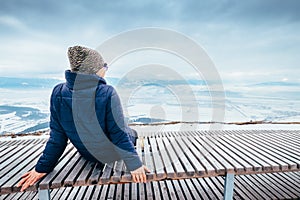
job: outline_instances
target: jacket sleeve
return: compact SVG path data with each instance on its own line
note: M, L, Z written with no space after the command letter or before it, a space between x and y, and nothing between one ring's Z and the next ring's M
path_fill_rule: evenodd
M128 133L127 132L128 128L124 118L123 112L119 97L117 93L113 87L111 87L111 91L109 92L109 96L107 104L106 113L106 125L110 139L115 146L115 149L121 159L123 159L128 169L128 170L132 171L142 166L142 163L136 151L135 150Z
M66 148L68 139L62 127L61 126L57 116L58 116L54 104L56 100L53 94L54 93L56 88L55 88L51 96L50 105L50 137L47 143L42 155L39 159L37 163L35 168L37 172L42 173L47 173L51 172L54 168L58 160Z

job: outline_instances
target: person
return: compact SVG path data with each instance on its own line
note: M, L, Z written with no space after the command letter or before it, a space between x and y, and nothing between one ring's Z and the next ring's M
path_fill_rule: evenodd
M68 47L68 54L71 70L66 70L65 73L66 82L58 84L52 91L50 103L50 136L42 155L39 159L34 169L24 174L18 184L22 191L33 185L48 173L52 171L66 147L69 140L83 157L90 161L100 163L103 167L105 162L111 162L120 159L124 160L125 165L131 173L134 182L146 182L146 172L151 172L141 161L134 147L136 136L136 132L128 127L125 121L120 100L115 89L111 86L106 84L104 77L108 67L99 52L90 48L79 46Z

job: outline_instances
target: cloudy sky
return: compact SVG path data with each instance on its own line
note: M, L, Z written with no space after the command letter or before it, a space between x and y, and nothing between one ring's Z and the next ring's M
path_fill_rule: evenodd
M223 80L247 82L284 81L299 82L300 66L300 0L251 0L247 1L231 0L218 0L202 1L198 0L178 1L145 0L141 1L135 0L110 1L94 0L81 1L69 0L59 1L43 0L10 0L0 2L0 76L54 77L61 77L64 70L68 68L68 61L66 55L67 47L78 44L95 48L109 38L121 32L143 27L157 27L170 29L180 32L191 38L204 48L215 64ZM143 63L142 57L150 56L157 64L161 58L152 58L156 56L165 57L154 52L144 52L139 56L132 56L124 59L120 65L125 66L122 70L111 67L108 76L119 77L121 71L126 69L135 57L139 64ZM179 72L181 66L177 65Z

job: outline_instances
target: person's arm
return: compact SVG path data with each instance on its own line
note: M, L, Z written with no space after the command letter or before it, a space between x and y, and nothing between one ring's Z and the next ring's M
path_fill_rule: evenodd
M56 110L54 104L56 100L53 94L57 87L53 91L51 96L50 107L50 137L47 143L42 155L39 159L35 167L32 171L28 172L23 175L21 180L18 184L18 186L22 186L21 191L25 190L28 187L34 184L41 178L53 170L58 160L66 148L68 139L58 119Z
M117 93L112 86L111 89L107 105L106 114L106 124L108 132L113 144L116 145L115 148L119 155L124 161L129 171L132 171L133 179L136 183L140 181L145 182L146 178L145 171L149 172L148 168L143 165L132 143L128 133L126 131L126 126L125 122L121 103L119 97Z

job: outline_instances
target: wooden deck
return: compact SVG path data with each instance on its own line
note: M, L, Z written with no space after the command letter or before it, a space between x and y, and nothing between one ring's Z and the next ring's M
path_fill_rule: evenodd
M154 182L148 183L154 191L154 184L169 184L173 185L173 189L177 191L175 184L183 182L190 183L195 186L196 183L209 185L203 180L219 181L219 189L223 188L222 183L223 178L218 176L223 176L228 173L238 175L247 175L245 176L236 176L236 181L241 182L241 187L252 182L260 189L260 185L266 185L261 180L274 182L275 177L262 173L279 172L289 172L286 174L298 176L298 172L291 172L300 170L300 131L254 131L199 131L177 132L145 133L140 133L136 149L143 161L153 172L147 174L147 180ZM104 169L100 169L98 165L87 161L81 157L73 146L70 143L67 148L54 171L50 173L39 183L27 189L31 191L37 191L38 188L43 189L51 189L60 188L66 186L80 186L98 184L111 184L99 188L118 188L127 185L133 186L138 184L132 183L117 185L112 185L112 183L125 183L131 181L131 176L122 161L106 164ZM19 191L16 185L21 175L27 171L33 168L42 152L46 139L34 139L32 140L22 140L0 141L0 193L5 194ZM242 190L236 184L235 193ZM52 192L58 191L62 192L63 188ZM254 192L260 191L253 188ZM201 179L204 177L211 177L206 179ZM195 190L190 189L191 194ZM141 192L142 188L136 191ZM73 189L85 187L76 187ZM248 177L243 179L240 177Z
M74 199L119 199L130 200L145 199L149 200L172 199L186 200L194 199L198 200L202 199L206 200L213 199L223 199L224 182L224 178L220 176L218 177L213 177L173 180L154 181L145 184L141 183L109 184L103 185L71 187L64 187L51 190L51 199L55 200ZM257 200L264 199L299 199L300 195L300 172L285 172L283 173L272 173L256 175L241 175L236 177L233 199ZM30 200L34 200L38 199L38 192L28 192L8 194L0 196L0 200L19 200L23 199Z

